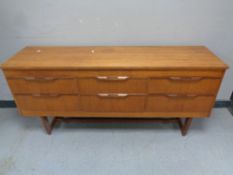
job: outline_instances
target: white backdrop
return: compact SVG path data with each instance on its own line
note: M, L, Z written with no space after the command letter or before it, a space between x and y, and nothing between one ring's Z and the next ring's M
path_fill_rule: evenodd
M205 45L232 67L233 67L233 0L130 0L0 0L0 62L11 56L19 50L28 45ZM219 94L217 99L228 99L233 89L233 70L228 70ZM12 99L1 71L0 74L0 100L8 100Z

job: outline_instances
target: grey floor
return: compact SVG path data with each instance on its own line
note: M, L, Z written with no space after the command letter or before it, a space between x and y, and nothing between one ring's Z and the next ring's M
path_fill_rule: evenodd
M75 175L79 174L88 175L144 175L169 175L173 174L182 175L230 175L233 171L233 118L227 110L223 108L213 110L211 118L207 119L195 119L187 137L181 136L177 126L173 124L63 124L58 128L56 128L51 136L46 135L40 126L40 121L36 118L24 118L19 116L15 108L10 109L0 109L0 175L43 175Z

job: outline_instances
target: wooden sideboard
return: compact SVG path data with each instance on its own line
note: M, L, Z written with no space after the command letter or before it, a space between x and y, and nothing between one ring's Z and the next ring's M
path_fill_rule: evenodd
M48 134L50 134L54 125L61 121L71 121L75 119L80 121L97 120L107 121L111 119L126 121L167 121L162 119L169 119L168 121L178 122L182 135L186 134L193 118L199 118L208 117L215 102L216 97L227 66L204 46L132 46L122 47L118 46L112 47L55 47L35 46L25 48L1 65L2 68L20 113L24 116L40 116L43 124ZM50 124L48 117L54 118Z

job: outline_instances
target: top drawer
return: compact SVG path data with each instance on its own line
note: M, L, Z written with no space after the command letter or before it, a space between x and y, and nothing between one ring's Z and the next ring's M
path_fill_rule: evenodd
M224 71L218 70L126 70L121 70L123 71L115 70L95 70L97 71L89 70L4 70L4 73L7 78L11 78L34 77L49 77L70 78L91 78L99 76L127 76L131 78L145 78L152 77L157 78L157 77L161 78L166 77L180 76L197 77L203 77L222 78L224 74Z
M145 79L129 78L131 77L125 76L96 76L98 77L88 78L82 78L78 80L78 84L80 93L83 94L94 94L103 92L112 93L146 93L147 91L146 85L147 80Z
M77 81L76 79L68 78L64 78L46 77L26 77L22 78L10 78L8 79L8 83L11 89L14 94L20 94L39 93L55 93L72 94L77 93Z
M175 93L216 94L222 78L225 71L215 70L141 70L89 70L19 70L4 70L5 75L14 94L15 93L69 93L94 94L102 92L107 93ZM41 76L45 79L40 79Z
M204 94L215 95L217 92L221 82L221 79L216 78L204 77L182 77L176 76L178 77L174 77L170 76L172 77L160 78L152 78L150 79L148 89L149 93L180 93L185 94L189 93L194 94Z

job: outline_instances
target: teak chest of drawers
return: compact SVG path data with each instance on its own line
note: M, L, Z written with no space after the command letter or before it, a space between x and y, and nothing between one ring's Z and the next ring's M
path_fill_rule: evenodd
M167 118L169 122L178 122L181 129L182 135L185 135L190 125L193 118L208 117L214 104L216 96L225 72L227 65L209 51L206 47L200 46L177 46L157 47L153 46L141 47L65 47L36 47L27 47L1 65L20 113L25 116L41 116L42 123L49 135L55 124L61 121L68 121L76 119L80 121L87 121L92 119L108 121L109 119L113 119L125 121L160 121ZM50 125L47 116L53 116L53 120ZM182 123L182 118L186 119Z

